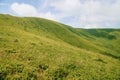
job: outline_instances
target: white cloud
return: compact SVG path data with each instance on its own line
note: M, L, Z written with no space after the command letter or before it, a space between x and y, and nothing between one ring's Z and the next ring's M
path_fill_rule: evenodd
M72 10L73 11L77 10L78 7L80 7L80 3L79 0L60 0L56 1L50 4L50 6L54 7L55 9L56 10L61 11L65 13L68 12L66 13L72 12L73 14Z
M14 3L11 5L11 9L16 13L21 16L37 16L37 12L36 8L35 8L32 6L31 5L22 3L23 4Z
M107 1L101 0L59 0L50 4L52 5L50 6L54 7L55 10L65 14L67 14L67 18L69 16L75 16L75 17L72 22L70 19L70 22L67 23L73 26L80 27L88 27L86 26L90 27L110 27L110 23L111 25L115 23L120 22L120 15L119 17L120 11L120 0L105 0ZM108 25L109 23L109 26Z
M54 20L56 20L55 16L50 12L43 12L45 13L41 12L38 12L36 8L34 6L27 4L22 3L22 4L17 3L13 3L11 6L11 8L17 15L22 16L27 16L40 17L49 19Z

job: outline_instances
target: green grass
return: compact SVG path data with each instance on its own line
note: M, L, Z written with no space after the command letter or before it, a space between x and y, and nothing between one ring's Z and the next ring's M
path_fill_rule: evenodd
M0 80L54 80L119 80L120 78L120 45L120 29L78 29L56 22L40 18L31 18L27 17L23 18L19 17L12 17L14 16L0 14Z

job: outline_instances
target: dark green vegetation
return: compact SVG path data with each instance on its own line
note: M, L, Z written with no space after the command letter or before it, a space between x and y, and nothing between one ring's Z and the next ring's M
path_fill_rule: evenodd
M54 80L119 80L120 78L120 29L79 29L73 28L63 24L48 20L39 18L31 18L27 17L23 18L19 17L12 17L14 16L0 14L0 80Z

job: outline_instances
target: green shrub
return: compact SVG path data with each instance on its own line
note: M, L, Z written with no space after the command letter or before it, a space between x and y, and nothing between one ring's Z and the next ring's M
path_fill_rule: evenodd
M47 70L49 66L47 65L41 64L37 67L41 70Z
M53 74L54 78L53 76L53 80L56 80L61 79L62 80L67 77L69 73L63 69L62 68L58 68L60 69L55 70Z

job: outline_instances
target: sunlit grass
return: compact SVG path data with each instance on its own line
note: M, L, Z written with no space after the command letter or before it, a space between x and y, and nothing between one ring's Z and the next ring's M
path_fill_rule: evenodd
M71 27L55 22L43 19L31 18L19 18L6 15L0 15L0 80L14 80L18 79L23 80L29 79L38 80L71 80L119 80L120 78L120 61L119 56L120 58L119 50L120 48L119 43L120 37L120 33L119 29L109 33L105 32L107 35L111 35L111 34L116 37L116 38L112 40L102 36L99 37L93 34L87 30L77 29L77 30ZM104 30L100 30L98 31L102 31Z

